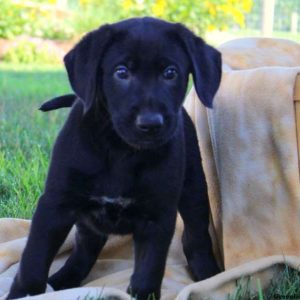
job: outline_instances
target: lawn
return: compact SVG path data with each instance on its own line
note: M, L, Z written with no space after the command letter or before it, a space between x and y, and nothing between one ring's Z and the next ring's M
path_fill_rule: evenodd
M0 178L0 217L8 217L31 218L36 202L42 192L50 157L52 145L56 135L64 121L66 117L67 109L56 111L49 113L43 113L37 109L42 102L54 96L65 93L70 91L65 72L63 67L43 66L16 66L8 64L0 64Z
M54 140L68 113L68 109L44 113L38 110L39 106L46 100L54 96L71 92L63 66L17 66L9 64L0 64L0 194L0 217L31 218L37 200L42 193ZM257 299L262 300L273 299L280 295L285 299L300 299L300 278L296 272L286 268L277 278L268 290L257 295L249 294L248 282L239 283L237 289L228 299L237 300Z

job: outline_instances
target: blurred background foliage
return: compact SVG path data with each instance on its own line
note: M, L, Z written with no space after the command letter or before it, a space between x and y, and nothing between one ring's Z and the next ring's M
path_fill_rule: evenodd
M0 60L7 62L22 63L29 63L38 62L53 63L60 62L63 55L83 34L105 23L111 23L131 17L150 16L161 18L173 22L179 22L183 23L197 34L203 36L210 43L216 46L224 41L241 36L260 36L262 21L263 3L270 0L113 0L0 0ZM284 37L300 41L299 31L300 25L300 0L275 0L275 11L273 25L275 37ZM11 42L7 48L1 44L2 40Z
M184 0L117 0L113 1L109 0L33 0L29 1L7 0L0 0L0 38L11 39L20 35L28 35L34 37L40 37L50 39L58 39L65 40L73 38L97 27L101 24L113 22L133 16L143 16L148 15L165 19L174 22L182 22L199 34L203 34L207 31L217 29L223 30L232 25L245 26L245 14L250 12L252 7L252 0L206 0L202 1Z
M34 37L40 37L52 39L70 39L75 33L71 26L68 22L70 13L61 9L56 6L54 1L24 1L0 0L0 38L11 39L21 35L26 35Z

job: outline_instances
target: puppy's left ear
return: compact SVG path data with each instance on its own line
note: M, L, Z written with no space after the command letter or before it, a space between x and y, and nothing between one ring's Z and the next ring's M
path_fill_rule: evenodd
M181 25L180 25L179 29L180 37L184 44L185 49L188 54L190 58L191 64L191 70L196 91L198 96L202 102L206 107L212 108L213 99L219 87L221 80L222 68L222 64L221 53L214 48L208 45L200 38L195 35L189 30Z

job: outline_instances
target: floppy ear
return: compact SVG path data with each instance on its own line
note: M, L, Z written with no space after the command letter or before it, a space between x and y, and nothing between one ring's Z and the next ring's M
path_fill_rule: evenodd
M110 25L105 25L91 32L84 36L78 44L64 57L64 61L70 83L72 88L78 97L83 100L85 113L92 105L93 101L96 96L96 89L100 74L98 74L98 68L105 51L109 44L112 34Z
M196 91L198 96L202 102L206 107L212 108L213 99L218 89L221 80L222 68L221 53L214 48L208 45L200 38L196 36L189 30L181 25L180 26L180 37L184 44L185 49L190 57L191 65L191 70Z

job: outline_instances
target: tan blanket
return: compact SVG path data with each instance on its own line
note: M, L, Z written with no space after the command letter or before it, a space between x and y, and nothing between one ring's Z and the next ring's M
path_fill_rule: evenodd
M286 264L297 269L300 264L300 191L297 144L293 100L293 91L296 74L300 72L300 67L276 67L275 58L280 66L284 65L283 61L297 48L300 54L300 46L294 43L288 52L273 57L271 67L251 69L251 56L248 60L247 70L234 71L230 70L224 72L221 87L216 97L213 110L206 110L200 103L193 89L187 98L186 106L195 123L197 129L204 167L208 183L212 217L211 231L217 259L226 271L205 281L193 283L186 268L186 262L182 252L180 240L183 225L179 219L168 258L167 267L162 289L162 299L169 299L227 299L228 294L235 288L237 279L250 275L260 278L262 288L268 285L272 276ZM113 237L106 246L89 276L83 283L84 287L57 292L50 292L28 299L83 299L87 296L116 296L120 299L131 299L125 292L133 266L130 237ZM16 219L0 219L0 299L4 298L18 266L18 261L25 244L30 222ZM73 233L71 233L52 266L50 273L54 272L63 264L72 246ZM234 53L240 47L239 43L226 46L227 52L230 47ZM257 67L257 53L253 52L253 67ZM294 66L300 66L300 59L294 58ZM225 55L225 63L231 66L230 61ZM277 52L271 51L274 44L269 50L269 56ZM282 41L276 41L281 45Z

